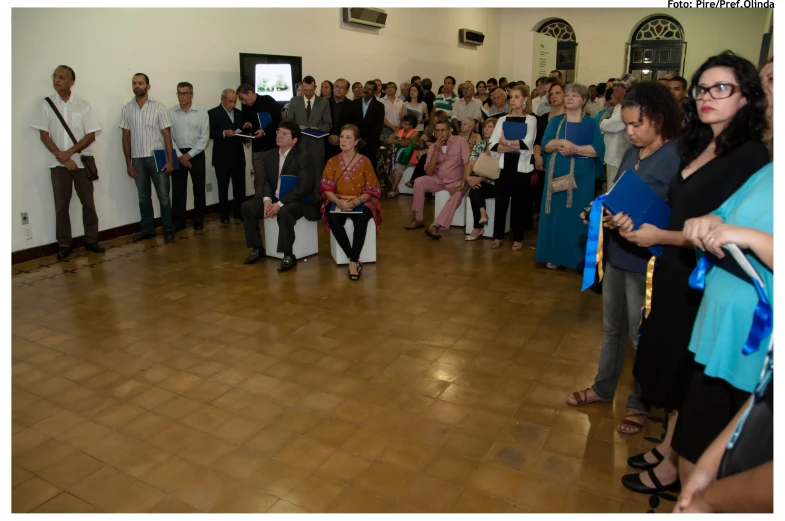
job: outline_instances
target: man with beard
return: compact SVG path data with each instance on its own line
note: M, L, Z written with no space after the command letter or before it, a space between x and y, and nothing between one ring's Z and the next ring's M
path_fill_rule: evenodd
M154 186L159 202L165 240L167 242L174 240L174 229L172 221L172 210L170 198L170 175L173 171L173 149L170 129L171 124L168 112L165 106L148 95L151 86L147 74L137 73L132 77L132 89L136 97L123 106L121 117L122 141L128 176L135 181L138 192L142 232L134 238L134 242L155 237L154 211L151 196L151 181ZM154 150L165 150L166 163L162 171L158 171L154 157Z

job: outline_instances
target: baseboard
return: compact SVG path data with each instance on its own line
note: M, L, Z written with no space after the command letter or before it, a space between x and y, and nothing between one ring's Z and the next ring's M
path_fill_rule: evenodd
M12 252L12 265L56 254L59 249L57 242L49 244L43 245L27 249ZM108 241L120 237L136 234L141 232L141 223L135 222L99 232L99 242ZM205 216L219 212L219 205L217 203L206 206ZM73 237L73 249L79 248L84 246L84 236ZM160 217L155 219L155 227L162 226ZM189 210L186 212L188 220L192 219L193 210Z

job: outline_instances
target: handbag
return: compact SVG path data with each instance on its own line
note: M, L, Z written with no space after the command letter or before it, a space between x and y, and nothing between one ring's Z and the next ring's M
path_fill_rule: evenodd
M492 180L496 180L499 178L501 169L499 165L499 158L495 158L483 151L479 156L475 163L473 170L474 173L482 177ZM489 143L486 140L486 150Z
M553 194L565 191L568 191L566 207L571 209L573 198L573 190L578 188L574 175L575 159L573 156L570 160L570 169L568 174L554 179L553 174L555 165L555 161L557 152L555 150L551 155L548 167L547 178L548 183L546 197L545 214L551 214L551 199ZM556 133L557 138L566 119L566 115L558 125Z
M80 155L80 158L84 166L88 179L94 181L99 179L97 167L94 156ZM70 128L61 114L53 102L49 97L45 97L46 100L61 123L69 136L76 146L78 141L76 139Z

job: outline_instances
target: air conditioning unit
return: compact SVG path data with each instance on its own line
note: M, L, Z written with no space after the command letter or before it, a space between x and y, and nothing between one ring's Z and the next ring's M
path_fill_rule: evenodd
M478 46L482 46L485 36L482 32L463 28L459 30L459 35L460 43Z
M387 13L383 9L367 8L342 8L342 18L344 23L350 23L360 25L369 26L377 28L384 28L387 17Z

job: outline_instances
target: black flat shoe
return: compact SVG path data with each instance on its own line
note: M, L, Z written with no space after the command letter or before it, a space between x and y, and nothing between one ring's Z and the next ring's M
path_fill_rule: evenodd
M296 266L296 257L286 255L280 264L277 269L278 272L284 272L288 271L292 269Z
M658 461L654 463L647 462L644 457L646 453L639 454L628 458L627 463L630 467L640 470L644 471L655 468L658 464L664 460L664 456L654 447L651 451L654 456Z
M60 248L56 256L58 261L62 261L69 257L69 256L71 252L71 248Z
M675 481L666 485L663 485L656 476L652 469L646 471L655 487L648 487L643 484L640 477L642 474L636 473L624 475L621 480L623 485L631 491L648 495L665 492L676 492L680 491L680 482L678 479Z
M169 243L175 240L175 234L172 232L165 234L165 243Z
M244 260L244 264L247 265L255 263L266 256L266 251L262 248L254 248L248 257Z
M134 237L133 242L138 242L144 240L146 240L154 237L155 235L156 234L152 234L143 232Z
M88 243L86 244L85 245L85 249L91 252L96 253L104 253L105 251L106 250L97 243Z
M197 231L200 230L201 230L205 227L204 226L203 224L194 224L193 229Z

